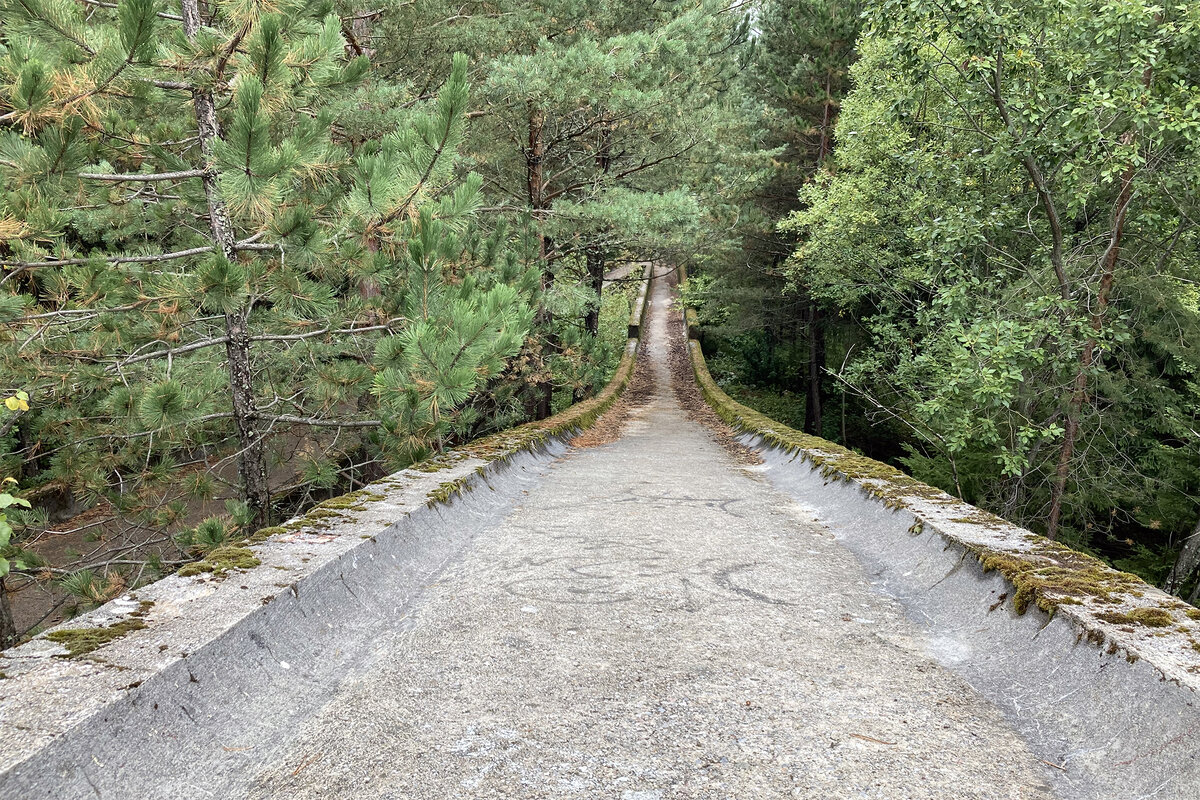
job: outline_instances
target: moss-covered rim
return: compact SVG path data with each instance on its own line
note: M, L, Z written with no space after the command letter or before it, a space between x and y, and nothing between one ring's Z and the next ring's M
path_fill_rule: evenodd
M67 652L57 655L58 658L79 658L89 656L93 651L134 631L147 627L145 620L154 603L149 601L143 601L128 617L106 626L70 629L57 629L45 635L47 639L63 646Z
M810 463L827 481L852 483L891 510L908 510L918 521L908 530L918 536L928 527L963 549L965 557L975 557L983 571L1001 573L1012 587L1000 601L1012 600L1014 610L1022 615L1033 605L1050 615L1067 606L1087 606L1092 610L1091 619L1070 615L1086 629L1083 637L1102 645L1110 638L1094 624L1093 619L1134 633L1148 629L1170 629L1184 636L1193 652L1200 652L1200 611L1150 586L1137 576L1114 569L1098 559L1019 528L997 516L971 506L896 469L821 438L797 431L731 399L712 379L698 341L694 341L696 316L685 308L683 315L689 338L687 343L695 376L705 400L724 421L736 430L757 437L763 444ZM944 522L974 525L1009 536L1003 547L971 541L955 534L921 512L933 505L959 515ZM1127 653L1127 657L1136 661L1136 654Z

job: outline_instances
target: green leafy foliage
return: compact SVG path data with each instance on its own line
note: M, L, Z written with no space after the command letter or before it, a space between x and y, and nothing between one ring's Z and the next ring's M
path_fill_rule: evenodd
M1200 473L1195 371L1200 367L1200 311L1192 288L1198 266L1195 206L1200 134L1196 119L1197 13L1193 7L1076 3L901 3L885 0L867 5L868 28L859 43L853 90L842 105L834 164L801 193L802 205L784 225L799 241L787 270L791 283L858 324L863 334L839 377L898 432L909 450L902 460L917 476L1036 529L1049 525L1071 542L1146 566L1147 576L1162 577L1149 554L1177 549L1200 515L1195 499Z

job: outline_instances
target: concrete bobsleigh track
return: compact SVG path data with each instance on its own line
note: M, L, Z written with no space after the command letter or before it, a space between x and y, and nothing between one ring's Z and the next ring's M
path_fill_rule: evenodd
M661 269L630 323L630 346L614 381L601 396L560 416L456 450L254 538L250 568L163 579L0 656L0 800L92 798L615 798L623 800L690 798L971 798L1188 799L1200 798L1200 623L1188 605L840 448L784 428L728 399L709 377L697 342L688 342ZM722 429L698 398L697 388L730 427ZM605 411L597 430L571 440Z

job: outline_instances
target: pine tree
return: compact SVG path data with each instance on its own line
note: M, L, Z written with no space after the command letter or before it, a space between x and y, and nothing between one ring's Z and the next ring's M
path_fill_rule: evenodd
M841 99L849 88L848 74L861 21L861 3L836 0L803 0L762 3L751 21L753 49L745 56L740 89L745 94L746 114L760 115L765 148L776 153L770 178L758 187L740 214L742 246L736 257L714 266L713 283L704 295L714 299L704 317L713 323L711 337L723 343L726 352L740 352L746 379L777 389L806 391L803 429L810 434L825 435L823 420L826 344L831 324L835 347L844 347L848 331L801 286L789 285L782 266L796 245L795 235L775 228L780 220L800 207L800 191L830 157Z
M177 14L156 0L122 0L114 8L57 0L2 0L0 43L0 253L6 273L0 280L0 355L10 382L33 397L33 409L4 421L9 468L40 483L57 480L77 494L162 527L183 521L185 508L161 487L179 488L178 472L201 467L185 484L191 497L208 498L235 482L245 525L262 526L273 513L272 487L284 487L276 509L285 511L311 493L398 466L488 422L472 418L471 406L523 339L534 288L506 251L511 242L489 239L487 254L475 253L471 219L480 203L481 182L454 167L466 134L467 60L456 55L435 95L402 104L393 88L379 82L341 32L345 24L326 3L298 0L273 7L183 0ZM224 466L237 461L236 479Z
M488 190L493 212L516 225L528 218L537 237L533 257L542 265L544 296L537 318L538 337L528 343L529 382L538 384L529 406L536 416L551 412L550 389L557 388L564 399L578 398L600 382L606 354L595 344L604 274L616 263L631 260L705 258L729 237L718 211L763 169L748 151L744 118L725 101L745 32L725 3L667 4L651 7L624 2L585 3L568 0L534 4L515 0L486 8L469 8L443 26L437 4L415 3L401 11L394 28L415 31L414 35L389 37L379 43L383 63L430 60L429 70L437 71L439 50L462 47L478 53L482 102L468 147Z

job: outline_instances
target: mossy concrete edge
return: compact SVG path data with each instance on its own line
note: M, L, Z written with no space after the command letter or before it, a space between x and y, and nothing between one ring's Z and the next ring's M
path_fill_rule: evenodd
M612 378L598 394L546 419L493 434L435 456L350 493L321 502L305 514L260 531L232 546L251 555L223 569L193 569L167 576L42 633L0 656L0 788L13 769L36 758L38 752L95 720L102 720L113 705L131 703L156 678L205 653L214 643L232 637L241 626L283 600L296 599L320 572L324 583L329 573L374 557L358 555L420 516L424 526L459 498L478 489L487 490L514 463L525 469L530 458L546 462L562 454L567 439L590 426L617 401L631 380L639 346L638 338L630 338ZM639 326L646 309L646 284L639 293Z
M864 498L902 516L911 535L934 533L964 558L974 560L982 572L1000 574L1010 587L1001 599L1019 616L1033 609L1047 621L1057 615L1073 623L1079 639L1129 662L1145 660L1162 678L1200 692L1200 611L1133 575L1116 570L1093 557L1042 537L919 481L890 466L861 455L829 441L797 431L735 401L718 386L709 373L699 342L689 338L688 345L695 377L706 401L726 423L749 438L756 447L779 452L819 473L824 482L852 484ZM685 312L685 325L694 326L695 317Z

